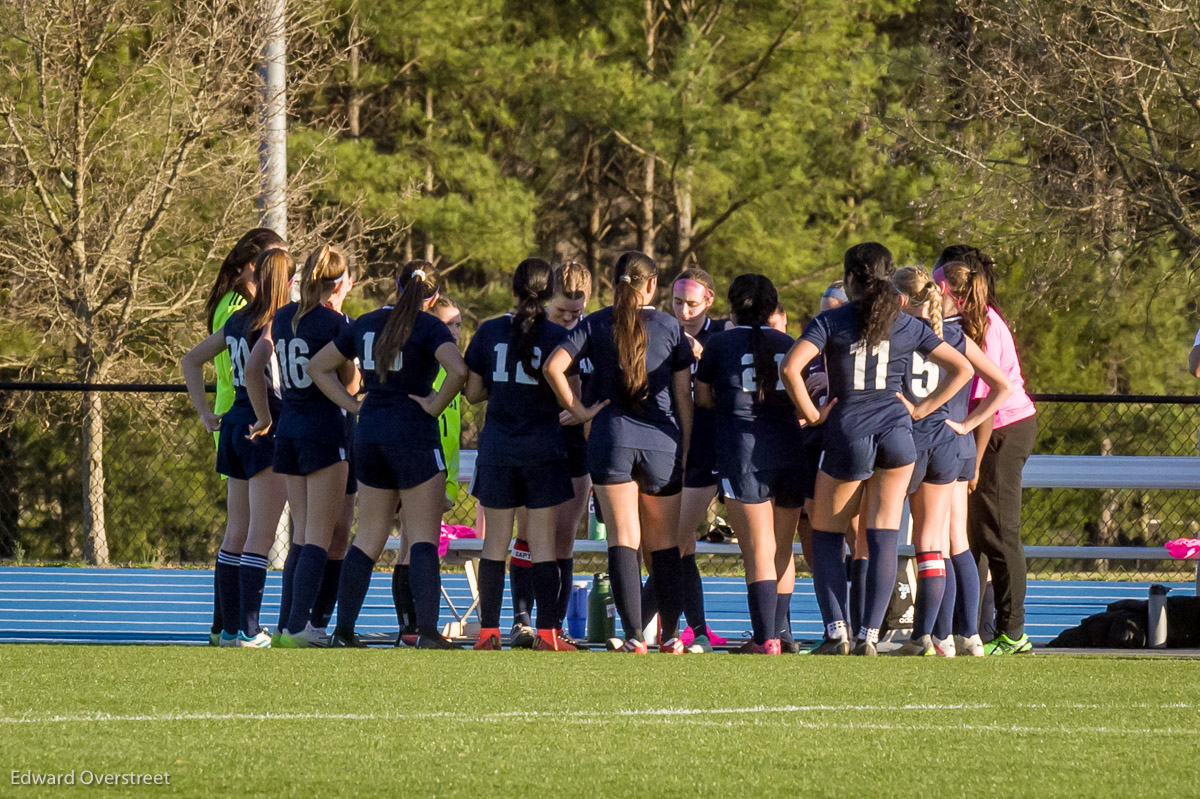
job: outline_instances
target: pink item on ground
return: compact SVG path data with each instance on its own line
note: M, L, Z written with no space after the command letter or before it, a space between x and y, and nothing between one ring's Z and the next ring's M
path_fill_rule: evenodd
M1166 543L1165 547L1170 555L1174 558L1179 559L1195 559L1200 558L1200 539L1175 539Z
M449 525L443 522L440 529L440 537L438 549L438 557L445 557L448 551L450 540L479 538L478 534L473 528L463 525Z
M706 626L706 632L711 645L716 646L721 646L727 644L727 639L716 634L711 628ZM680 639L685 647L689 646L695 641L695 634L691 627L685 627L680 635Z

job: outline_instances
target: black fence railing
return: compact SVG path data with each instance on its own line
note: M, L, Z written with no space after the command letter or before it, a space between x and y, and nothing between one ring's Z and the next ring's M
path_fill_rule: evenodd
M224 487L214 469L215 441L201 427L181 385L102 385L0 382L0 560L11 562L99 562L146 565L211 563L225 525ZM1105 455L1196 455L1200 415L1200 397L1128 396L1035 394L1039 409L1038 454ZM1027 489L1023 533L1026 544L1155 546L1173 538L1200 535L1200 496L1196 492L1168 490ZM1109 563L1031 564L1036 574L1061 573L1110 579L1128 576L1189 578L1188 564L1113 561ZM463 404L462 448L474 448L483 408ZM476 506L462 485L458 502L446 517L450 523L474 524ZM734 569L734 563L710 562L712 569Z

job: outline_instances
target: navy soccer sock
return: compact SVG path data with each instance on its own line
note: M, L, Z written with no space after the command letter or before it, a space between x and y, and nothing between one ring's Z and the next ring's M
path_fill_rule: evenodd
M280 602L280 612L277 630L290 630L288 624L291 612L294 587L294 575L303 546L295 543L289 543L288 553L285 559L282 575Z
M794 638L791 625L791 606L792 594L776 593L774 625L775 634L782 641L790 643L794 642Z
M351 546L344 560L339 583L338 603L338 618L335 633L346 641L352 640L355 630L356 623L369 588L375 561L355 546Z
M659 614L657 596L654 585L653 562L649 567L649 573L645 582L640 588L641 618L642 628L648 627L655 616Z
M689 627L691 627L695 636L707 635L707 628L702 578L698 568L695 554L681 556L682 574L684 591L683 595L685 616Z
M210 629L210 633L218 633L222 631L224 626L221 603L220 586L220 570L214 567L213 592L213 610L212 623Z
M215 578L221 606L222 630L228 638L238 634L240 616L240 573L241 555L222 550L218 554Z
M503 597L505 561L481 558L479 562L478 575L478 589L480 626L485 629L498 628L501 612ZM526 568L521 569L527 573L533 570Z
M415 619L415 610L410 580L410 568L408 564L397 563L393 569L391 585L392 595L400 629L402 634L407 630L414 630L416 626Z
M980 600L980 592L978 568L970 550L951 556L954 567L957 585L957 594L955 606L955 615L959 634L965 637L969 637L979 634Z
M418 630L423 635L438 635L438 620L440 605L440 562L435 543L413 543L410 552L410 573Z
M665 549L652 551L651 560L655 578L655 587L659 608L659 642L664 642L678 636L679 622L684 606L684 577L680 553L678 547L670 547Z
M510 587L514 616L514 623L532 627L532 616L534 600L534 591L531 572L531 561L527 543L518 538L514 544L509 566Z
M613 546L608 549L609 570L614 603L621 619L624 635L629 639L641 642L643 638L641 598L642 585L637 550L629 547Z
M917 552L917 585L914 612L914 625L911 637L915 639L932 633L942 602L946 581L946 572L943 558L941 552Z
M957 580L953 557L943 559L945 570L945 587L942 598L933 627L933 636L939 640L944 640L952 636L954 627L953 626L954 610L957 599Z
M301 633L311 620L313 607L320 588L328 556L327 550L315 544L305 544L297 561L293 578L292 606L287 621L286 630L290 633Z
M774 580L763 580L750 583L747 587L753 642L760 645L773 636L771 631L774 626L776 614L776 584Z
M849 603L850 628L855 634L863 623L863 609L866 605L866 598L867 576L869 561L865 558L852 559L850 564Z
M557 615L559 629L564 627L571 595L573 589L574 569L573 557L556 560L559 578L559 591L557 597L556 615Z
M323 630L328 626L336 604L343 560L326 560L325 570L322 577L321 586L314 603L312 615L312 627Z
M885 617L889 603L896 586L897 568L897 551L899 534L898 530L867 528L868 558L866 600L864 607L864 618L856 636L872 643L876 642Z
M256 636L261 630L259 619L263 597L268 563L267 557L243 552L239 569L240 616L243 633L250 638Z
M845 541L845 535L813 529L812 534L812 562L814 588L827 638L848 637L845 612L842 602L845 592L845 570L843 556Z
M559 629L558 604L560 584L560 576L557 561L534 562L530 570L536 605L536 629L541 630L555 630Z

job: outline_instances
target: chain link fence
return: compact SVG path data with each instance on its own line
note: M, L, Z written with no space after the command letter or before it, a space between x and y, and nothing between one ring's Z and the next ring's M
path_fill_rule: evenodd
M0 383L0 561L32 563L96 563L144 565L210 565L215 557L225 520L223 483L214 470L215 442L202 428L181 386L107 386L88 392L74 385ZM1025 495L1023 536L1027 544L1059 545L1158 546L1171 538L1200 536L1200 493L1174 490L1100 491L1073 489L1028 489ZM1197 455L1200 398L1039 395L1038 455ZM1189 579L1193 567L1186 562L1030 561L1031 576L1103 579ZM484 407L462 404L462 448L474 449ZM446 522L474 526L476 510L464 486ZM739 567L732 559L713 558L704 570L736 573ZM103 425L89 426L89 414L98 413ZM91 459L85 452L99 434Z

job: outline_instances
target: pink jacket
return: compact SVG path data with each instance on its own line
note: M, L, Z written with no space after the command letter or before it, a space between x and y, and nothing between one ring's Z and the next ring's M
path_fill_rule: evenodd
M985 338L984 354L1001 368L1012 386L1012 393L996 412L994 419L994 429L998 429L1030 417L1036 413L1035 406L1025 391L1021 369L1012 334L1004 321L994 308L989 307L988 312L989 325ZM984 382L976 377L972 392L972 403L988 395L991 388Z

